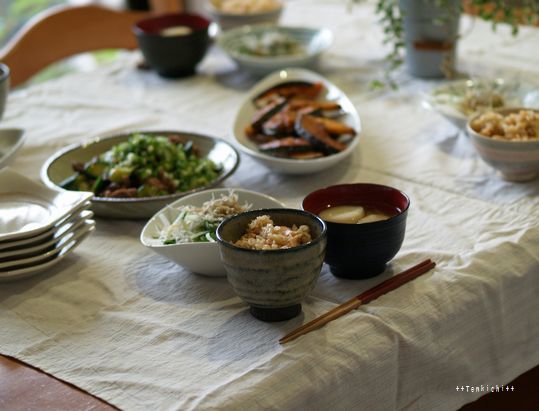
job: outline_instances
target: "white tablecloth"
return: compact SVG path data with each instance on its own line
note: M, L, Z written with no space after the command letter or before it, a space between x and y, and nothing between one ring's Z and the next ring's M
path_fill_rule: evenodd
M367 83L380 73L381 37L370 2L348 13L343 2L289 1L284 18L284 23L331 27L335 34L335 44L322 60L321 72L344 90L356 105L363 122L360 147L350 160L319 174L291 177L274 173L246 156L226 185L257 190L274 196L297 208L305 195L314 189L336 183L371 182L396 186L412 198L405 243L385 274L367 281L339 280L325 268L313 293L304 302L302 316L283 323L264 323L254 319L224 279L207 278L190 273L145 249L137 240L143 223L99 219L96 233L56 267L33 278L0 286L0 353L14 356L127 410L253 409L376 410L452 410L486 393L456 391L456 386L500 386L539 363L539 181L517 184L504 182L478 158L464 134L437 115L422 108L420 95L436 84L399 75L400 91L370 92ZM98 135L137 129L173 129L194 131L231 139L231 125L245 91L251 84L218 49L212 50L201 66L199 76L171 82L135 69L139 54L128 53L116 62L88 73L77 73L11 93L2 127L24 127L28 139L13 168L37 179L43 161L61 147ZM539 30L525 27L517 40L502 26L494 36L487 25L478 21L460 43L459 66L468 73L534 80L539 66L539 55L528 52L539 44ZM436 270L334 322L283 347L276 342L283 334L399 271L428 257L438 261Z

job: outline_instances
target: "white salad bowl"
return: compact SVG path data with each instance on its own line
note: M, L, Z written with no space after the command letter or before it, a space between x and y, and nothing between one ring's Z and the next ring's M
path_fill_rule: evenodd
M304 27L286 27L271 25L255 25L237 28L223 33L218 40L218 44L238 65L243 70L259 75L264 75L276 70L293 67L313 67L317 62L321 54L330 47L333 41L333 33L327 28L316 29ZM258 55L249 51L251 47L259 43L268 47L269 42L277 37L282 39L286 39L298 45L298 51L290 54Z
M232 131L237 145L240 150L259 161L274 171L285 174L308 174L324 170L341 162L356 150L360 139L361 123L357 110L345 93L321 75L305 69L288 69L275 72L263 79L251 89L236 115ZM321 99L337 102L341 107L343 113L342 118L343 123L348 125L355 129L356 135L348 144L346 149L338 153L312 159L294 159L277 157L261 152L255 143L248 138L245 132L246 126L251 123L253 116L257 109L253 103L253 99L265 90L282 83L294 81L304 81L314 83L321 82L325 88Z
M160 255L195 273L215 277L223 277L227 275L220 258L217 242L197 242L170 244L164 244L160 238L161 232L177 218L180 213L180 207L189 205L200 206L206 201L228 194L232 191L237 195L240 204L251 204L251 210L266 208L281 208L286 205L276 199L267 195L247 190L236 188L224 188L207 190L182 197L156 213L147 223L141 232L140 239L143 245Z

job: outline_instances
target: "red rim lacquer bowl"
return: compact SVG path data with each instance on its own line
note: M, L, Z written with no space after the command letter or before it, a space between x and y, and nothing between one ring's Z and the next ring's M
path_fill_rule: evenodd
M140 49L147 63L162 76L171 78L182 77L194 74L196 66L204 57L208 49L210 41L208 29L211 22L203 17L195 14L183 13L161 15L144 19L136 23L133 28ZM162 34L163 30L177 26L184 26L193 30L188 34L175 35L167 36Z
M329 186L313 192L306 196L302 205L303 209L317 215L322 211L330 207L346 205L360 205L369 209L374 209L392 215L388 220L358 224L348 224L325 221L327 226L327 248L325 261L330 267L332 273L338 277L357 279L370 278L383 272L387 264L399 251L404 240L407 214L410 204L410 199L406 194L397 189L383 185L362 183Z

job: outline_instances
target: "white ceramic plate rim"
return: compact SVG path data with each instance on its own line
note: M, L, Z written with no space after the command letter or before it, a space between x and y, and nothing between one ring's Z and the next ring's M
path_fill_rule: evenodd
M345 93L324 77L314 72L304 69L292 69L280 70L272 73L263 79L253 87L241 105L233 124L232 133L240 150L256 158L267 160L271 160L274 164L291 165L312 165L318 163L326 163L328 159L335 160L347 157L357 146L359 142L361 129L361 121L356 109ZM324 157L307 160L297 159L287 159L268 155L258 151L255 144L250 142L243 131L245 127L251 119L246 119L241 116L242 112L246 110L246 107L254 107L252 101L253 98L265 90L281 82L299 80L315 82L322 82L325 86L329 95L337 93L343 110L351 117L352 121L347 123L356 130L356 134L345 150L341 152Z
M181 205L189 205L189 201L191 201L193 197L199 197L205 195L213 195L224 194L232 191L238 194L241 202L241 193L245 193L259 197L274 203L274 207L285 207L285 204L273 197L268 195L250 190L239 188L222 188L220 189L211 189L189 195L181 198L158 211L145 225L140 235L140 240L143 245L149 248L163 248L176 247L184 245L191 245L196 244L202 246L209 246L213 247L217 245L217 242L193 242L174 244L157 244L153 243L154 238L153 238L148 235L148 231L155 225L160 216L170 208L175 208Z
M32 274L42 271L53 266L58 263L71 252L87 237L95 230L95 226L87 231L77 239L71 241L62 248L55 258L46 262L32 266L0 273L0 281L11 281L20 278L20 279L25 278Z
M249 64L264 66L262 65L272 66L290 64L296 64L310 59L321 54L329 48L333 42L333 34L329 28L315 28L295 26L281 26L265 24L260 25L246 26L239 27L225 32L218 39L218 45L229 54L233 58ZM264 56L252 56L247 54L241 53L226 46L226 42L230 39L242 35L246 35L259 32L266 30L285 32L304 31L309 33L311 41L316 38L320 38L320 45L314 50L307 50L306 54L292 55Z
M46 238L53 235L65 225L82 218L91 218L94 213L88 210L92 203L88 201L81 204L81 206L74 209L72 213L55 224L54 226L47 230L34 236L12 241L4 241L0 242L0 250L8 249L24 246L32 246ZM84 216L88 215L88 217ZM83 214L88 213L90 214Z
M109 139L117 139L128 136L135 133L168 134L184 134L203 138L226 144L232 150L236 156L236 160L234 166L227 172L217 177L216 179L205 186L184 192L180 192L161 196L129 198L115 198L92 196L92 202L105 204L118 203L126 204L131 203L147 203L155 201L160 201L171 200L187 194L195 193L216 186L229 177L237 170L240 162L240 156L234 146L224 139L219 138L187 131L169 130L135 130L123 133L107 136L96 137L88 140L83 143L76 143L68 146L60 150L47 159L41 170L41 179L47 186L56 190L67 191L62 189L49 179L48 174L48 170L52 163L69 152Z
M39 226L28 230L22 231L4 233L0 233L0 241L12 240L16 239L25 238L44 232L69 215L92 197L93 193L68 191L42 185L27 178L9 167L0 170L0 181L3 177L20 182L20 193L43 194L57 198L65 197L69 207L60 208ZM42 200L46 199L40 196Z
M87 210L82 217L82 215L72 221L61 226L52 236L49 240L33 245L32 243L29 247L18 248L14 250L2 251L0 249L0 259L15 257L21 255L23 256L27 254L34 253L47 248L59 242L67 236L82 227L85 222L90 220L93 216L93 212Z
M23 129L13 128L8 129L0 129L0 139L3 132L14 132L19 134L14 144L9 147L0 158L0 168L3 168L5 164L7 164L11 159L18 151L24 143L26 138Z
M35 264L33 263L39 264L40 261L50 258L60 253L64 246L70 242L75 241L86 233L93 230L95 227L95 220L85 220L82 226L77 230L71 233L66 237L63 238L59 241L58 246L51 250L36 256L19 258L17 259L4 262L0 262L0 273L7 271L10 267L14 267L22 265Z

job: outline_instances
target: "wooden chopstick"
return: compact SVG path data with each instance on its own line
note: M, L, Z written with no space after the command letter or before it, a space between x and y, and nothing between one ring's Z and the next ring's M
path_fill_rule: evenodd
M379 284L338 306L324 314L305 324L297 328L279 340L279 344L284 344L297 338L302 335L319 328L331 321L342 316L363 304L366 304L384 294L397 288L434 268L436 264L432 260L428 259Z

